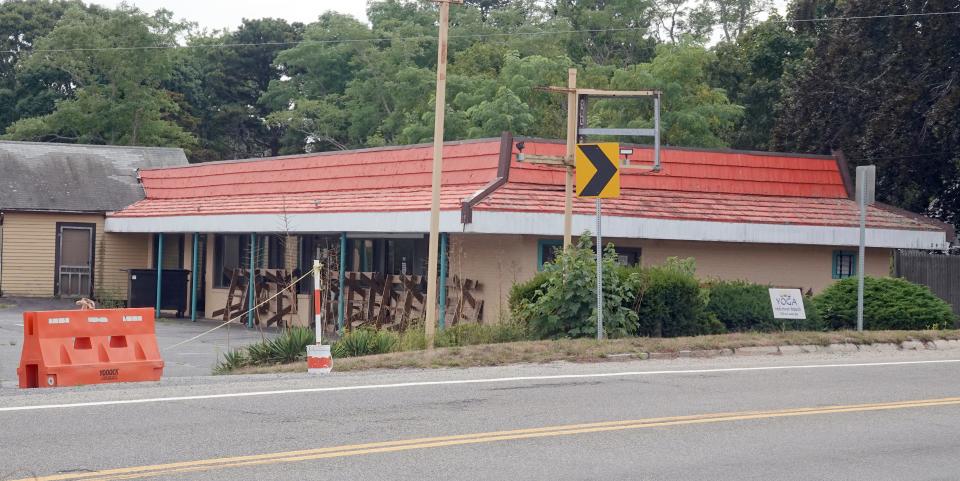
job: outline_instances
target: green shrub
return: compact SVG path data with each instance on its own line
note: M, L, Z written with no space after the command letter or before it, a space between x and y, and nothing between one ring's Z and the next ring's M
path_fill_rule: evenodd
M435 347L448 347L465 346L481 344L489 344L520 341L529 339L526 326L517 322L503 322L498 324L487 325L468 323L456 325L438 332L434 343Z
M306 347L316 343L314 330L304 327L289 327L277 337L246 346L246 356L250 365L258 366L263 365L290 363L306 359Z
M427 344L424 325L421 321L417 321L408 325L406 329L399 333L399 338L397 348L398 351L407 351L422 350L426 349Z
M714 281L707 286L709 299L706 307L707 313L715 316L725 327L727 331L741 332L750 331L769 332L791 330L823 330L824 327L810 298L804 296L804 306L807 319L803 320L785 319L774 319L768 287L743 281Z
M639 292L636 298L635 305L639 320L636 334L641 336L662 337L673 337L720 333L724 331L724 325L706 311L707 295L701 290L699 282L695 276L695 266L692 259L683 259L671 258L662 266L647 268L641 271Z
M348 332L341 337L332 347L332 356L341 358L370 355L387 353L395 351L399 345L400 337L398 334L387 331L380 331L370 328L360 328Z
M952 312L949 304L938 298L925 286L914 284L904 279L866 277L864 288L864 329L873 330L898 330L943 329L952 328L956 318ZM857 289L857 278L847 278L834 283L814 298L814 303L824 321L833 329L850 329L856 327Z
M550 273L542 271L536 274L533 278L525 282L515 284L511 287L508 300L509 309L513 313L517 313L523 311L524 307L534 303L541 295L537 293L542 291L542 289L547 280Z
M268 339L224 353L223 357L214 368L214 373L219 374L225 373L241 367L292 363L306 359L306 347L316 343L314 330L306 327L291 327L286 329L276 338Z
M238 348L224 353L222 358L213 369L214 374L225 374L245 366L248 365L249 361L246 355L244 348Z
M591 337L596 336L596 263L590 237L584 233L576 245L559 254L553 262L544 265L543 281L531 295L527 287L517 289L517 298L530 300L517 303L517 310L513 314L513 318L528 324L531 335L536 338ZM623 337L632 334L636 329L637 313L630 309L639 279L638 273L620 274L616 254L611 245L604 253L604 329L607 337ZM526 298L520 294L527 291Z

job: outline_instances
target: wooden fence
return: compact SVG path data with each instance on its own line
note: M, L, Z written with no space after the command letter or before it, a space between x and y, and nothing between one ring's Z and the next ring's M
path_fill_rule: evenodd
M955 256L909 250L896 250L894 257L894 277L902 277L912 282L928 286L934 294L951 304L954 312L960 316L960 256Z

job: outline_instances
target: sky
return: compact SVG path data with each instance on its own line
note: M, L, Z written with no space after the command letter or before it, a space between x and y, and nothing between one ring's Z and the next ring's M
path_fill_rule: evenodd
M223 29L234 29L241 24L242 18L262 18L269 17L286 19L290 22L310 23L325 11L331 10L351 15L366 22L366 1L362 0L127 0L127 3L135 5L142 10L151 12L161 8L172 11L176 19L184 19L196 22L203 28L210 30ZM89 2L115 8L122 0L93 0ZM774 0L775 7L783 13L787 0Z
M151 12L163 8L172 11L176 19L184 19L196 22L203 28L210 30L223 29L227 28L233 30L241 24L243 18L263 18L267 17L282 18L292 22L310 23L317 19L324 12L330 10L351 15L366 22L366 2L362 0L180 0L127 0L126 3L134 5L145 11ZM110 7L116 7L122 0L88 0L88 2Z

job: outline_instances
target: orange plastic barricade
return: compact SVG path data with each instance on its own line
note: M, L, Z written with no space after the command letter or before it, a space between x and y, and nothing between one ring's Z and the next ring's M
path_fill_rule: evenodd
M20 388L70 386L115 382L156 381L161 379L164 363L160 356L155 334L154 311L148 308L114 309L24 312L24 340L20 364L17 370Z

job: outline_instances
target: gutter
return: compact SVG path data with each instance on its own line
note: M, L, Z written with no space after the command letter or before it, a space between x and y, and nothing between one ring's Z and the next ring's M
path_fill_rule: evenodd
M510 166L512 160L513 148L513 136L508 130L501 133L501 140L497 173L497 177L489 183L482 189L471 196L461 201L461 224L472 224L473 207L485 199L500 187L508 182Z

